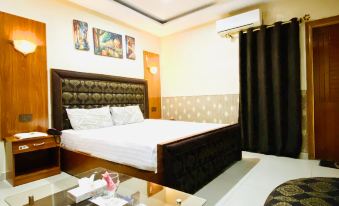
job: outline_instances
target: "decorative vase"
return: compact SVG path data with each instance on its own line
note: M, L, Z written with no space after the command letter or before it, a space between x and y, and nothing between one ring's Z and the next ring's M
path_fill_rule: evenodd
M119 173L115 172L110 172L112 173L105 172L107 173L103 174L103 179L105 180L107 184L106 189L103 196L105 198L111 198L115 197L115 194L118 188L120 182L119 179Z

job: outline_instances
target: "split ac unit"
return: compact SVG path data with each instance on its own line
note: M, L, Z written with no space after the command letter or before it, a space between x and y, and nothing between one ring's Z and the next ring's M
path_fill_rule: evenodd
M257 9L248 12L233 16L220 20L216 21L216 30L219 35L225 37L223 36L228 36L251 27L257 27L261 25L262 23L261 13L259 9Z

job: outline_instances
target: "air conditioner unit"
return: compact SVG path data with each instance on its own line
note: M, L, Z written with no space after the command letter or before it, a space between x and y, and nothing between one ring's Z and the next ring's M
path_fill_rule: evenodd
M220 20L216 21L216 30L219 35L223 37L226 36L233 34L251 27L256 27L261 25L262 21L260 9L256 9L248 12L233 16Z

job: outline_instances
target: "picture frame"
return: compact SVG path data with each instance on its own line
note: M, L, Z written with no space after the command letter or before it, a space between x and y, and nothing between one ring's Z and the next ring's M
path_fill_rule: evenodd
M97 55L118 58L122 59L123 57L123 50L122 35L111 32L96 28L93 28L94 53Z
M134 60L136 59L135 48L135 38L127 35L125 35L126 52L126 58L129 59Z
M86 51L90 50L88 39L88 24L89 23L78 20L73 20L73 31L74 45L75 49L79 50L83 50Z

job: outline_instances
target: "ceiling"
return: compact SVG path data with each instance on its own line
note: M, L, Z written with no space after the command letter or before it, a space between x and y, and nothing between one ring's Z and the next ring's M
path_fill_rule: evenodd
M94 0L67 0L76 4L99 13L105 15L136 28L147 32L157 36L165 36L209 22L225 17L230 12L261 3L269 0L185 0Z
M166 23L177 18L179 18L192 12L206 8L216 3L216 0L113 0L120 3L121 3L130 8L143 13L151 18L156 21L162 23Z

